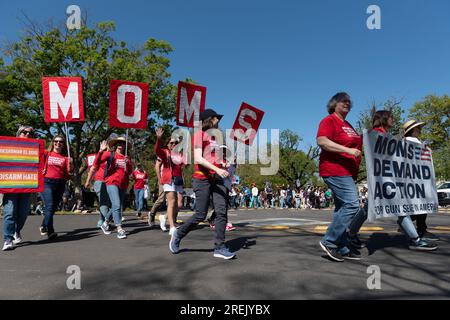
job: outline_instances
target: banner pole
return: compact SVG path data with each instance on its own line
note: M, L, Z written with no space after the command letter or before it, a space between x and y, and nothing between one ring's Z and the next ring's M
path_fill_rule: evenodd
M126 132L126 149L125 156L128 156L128 133L129 129L127 129Z
M71 158L70 153L69 135L68 131L67 122L64 122L65 126L66 138L67 148L68 154L68 158Z

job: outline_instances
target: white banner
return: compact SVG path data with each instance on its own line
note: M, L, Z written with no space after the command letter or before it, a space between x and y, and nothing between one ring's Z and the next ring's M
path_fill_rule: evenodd
M368 201L368 216L369 222L381 218L411 215L436 213L438 209L438 202L431 150L423 145L410 141L397 139L390 135L383 135L376 131L364 132L364 148L366 164L369 194Z

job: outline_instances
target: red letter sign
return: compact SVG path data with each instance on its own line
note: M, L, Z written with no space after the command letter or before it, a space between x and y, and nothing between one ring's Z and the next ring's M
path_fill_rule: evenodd
M79 77L44 77L42 80L43 89L44 111L44 118L46 123L55 122L80 122L84 121L84 112L82 88L82 79Z
M234 123L233 128L231 139L232 138L235 140L240 141L248 145L252 144L264 115L264 111L260 110L245 103L242 104L237 117Z
M178 85L177 105L176 110L176 121L178 126L181 126L193 128L195 121L199 121L200 117L200 113L205 110L206 92L206 87L191 84L180 81Z
M112 80L110 84L110 106L109 123L110 127L146 129L147 127L148 101L148 85L149 84L116 80Z

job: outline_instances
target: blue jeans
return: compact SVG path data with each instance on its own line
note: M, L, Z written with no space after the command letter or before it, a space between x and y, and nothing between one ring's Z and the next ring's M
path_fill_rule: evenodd
M418 233L410 216L399 216L397 222L403 231L411 240L415 240L419 237Z
M279 199L280 204L280 208L284 208L285 204L285 197L280 197L280 201Z
M327 230L326 234L322 240L322 243L328 247L338 249L340 253L344 255L349 252L348 243L348 237L347 230L354 216L356 215L360 208L356 185L352 177L346 177L336 176L334 177L325 177L323 178L325 182L332 191L335 198L335 210L333 215L333 219Z
M257 196L252 196L250 204L250 208L252 208L253 206L253 204L255 204L254 207L256 208L258 208L258 201Z
M115 225L117 226L121 226L122 222L122 210L125 193L125 190L122 190L118 187L114 185L109 185L107 186L107 190L111 203L111 210L114 220Z
M31 196L28 192L24 194L5 194L3 200L4 211L3 216L3 232L4 240L6 241L10 240L10 241L14 240L14 233L16 232L20 233L21 229L22 229L31 210L30 205L30 200Z
M60 202L62 201L62 197L64 193L66 181L61 179L50 179L46 178L44 185L44 190L41 194L44 204L44 218L42 223L42 227L46 228L49 234L54 232L53 220L54 222L54 214L56 211Z
M144 189L134 189L135 199L136 209L139 213L140 212L143 210L144 200Z
M366 201L364 207L359 210L352 220L349 227L349 235L353 236L357 235L357 234L364 223L367 220L368 216L368 201Z
M105 183L101 181L95 181L93 186L96 193L98 199L100 215L100 219L102 222L107 221L109 220L111 216L110 205L111 205Z

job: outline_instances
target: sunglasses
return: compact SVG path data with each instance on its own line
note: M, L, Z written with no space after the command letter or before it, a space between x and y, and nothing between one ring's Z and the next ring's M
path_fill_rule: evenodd
M55 139L54 144L64 144L64 141L60 140L56 140Z
M179 143L177 142L169 142L169 145L176 145Z
M33 135L33 131L22 131L21 134L26 135Z

